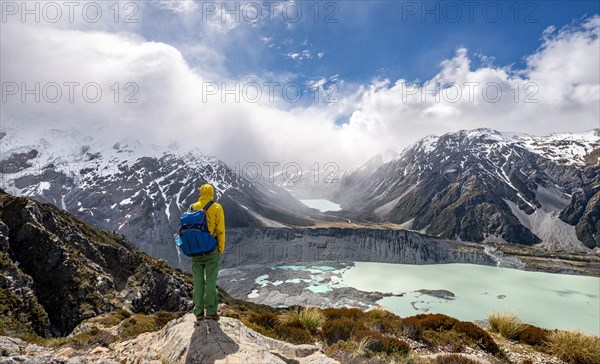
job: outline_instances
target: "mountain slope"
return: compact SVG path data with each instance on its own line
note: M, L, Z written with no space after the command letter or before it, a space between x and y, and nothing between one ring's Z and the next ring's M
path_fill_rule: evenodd
M600 182L595 182L585 186L582 190L575 193L572 198L571 203L561 212L560 217L565 222L575 226L578 239L587 247L592 248L600 246Z
M177 311L191 309L191 279L182 273L170 269L165 262L158 261L139 251L121 236L90 227L72 215L51 205L20 197L11 196L0 190L0 263L4 270L0 282L3 295L11 299L2 302L6 306L0 314L4 329L9 331L22 325L39 335L66 335L83 320L119 308L124 308L137 312L153 312L159 310Z
M260 184L252 183L215 158L203 154L197 150L185 150L175 144L165 147L141 144L135 140L124 140L110 143L95 139L78 131L50 130L42 137L29 136L18 128L8 128L0 138L2 178L2 186L11 193L35 198L55 205L73 213L95 227L118 232L150 255L165 259L175 266L179 265L180 259L172 237L177 228L180 214L198 199L198 186L208 182L215 186L218 201L225 207L227 227L249 227L296 225L309 226L315 213L300 203L285 191L274 186L265 187Z
M600 132L596 130L581 134L567 134L538 137L512 133L502 133L489 129L478 129L424 138L404 151L401 156L383 165L367 177L359 171L342 179L333 199L348 210L361 212L364 216L400 224L404 227L440 237L481 242L490 239L500 239L512 243L531 245L543 242L546 247L556 249L581 250L586 249L578 238L574 227L559 219L560 212L569 205L571 195L598 178L597 167L585 167L591 154L600 148Z

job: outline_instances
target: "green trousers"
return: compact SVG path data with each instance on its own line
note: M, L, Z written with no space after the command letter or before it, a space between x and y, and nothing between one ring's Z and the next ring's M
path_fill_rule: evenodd
M206 256L196 257L192 257L193 291L194 313L197 316L204 314L203 313L206 307L206 315L216 315L218 306L218 298L216 285L218 273L220 268L220 252L216 249Z

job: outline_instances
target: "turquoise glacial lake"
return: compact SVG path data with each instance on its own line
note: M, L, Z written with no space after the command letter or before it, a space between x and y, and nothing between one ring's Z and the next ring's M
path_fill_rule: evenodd
M402 297L395 296L382 298L377 303L400 316L410 316L421 313L442 313L467 321L484 320L491 311L507 312L516 314L522 321L546 328L567 329L577 330L600 336L600 278L524 271L512 269L466 264L416 265L356 262L354 267L343 270L340 285L352 287L365 291L377 291L396 294L405 293ZM452 301L417 292L419 290L448 290L456 295Z

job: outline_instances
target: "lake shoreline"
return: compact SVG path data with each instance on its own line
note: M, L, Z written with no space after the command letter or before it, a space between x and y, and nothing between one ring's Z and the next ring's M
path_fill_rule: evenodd
M600 335L589 323L598 322L600 279L589 277L546 273L460 263L448 264L415 265L363 262L336 262L326 261L297 263L292 265L270 266L258 265L224 269L219 276L219 285L235 297L253 302L275 306L357 307L366 310L381 306L403 317L426 313L444 313L462 320L471 321L485 320L489 311L514 312L525 321L546 328L578 329ZM569 322L559 321L568 318L577 324L569 327ZM590 288L590 279L595 286L599 288ZM539 315L547 310L547 315Z

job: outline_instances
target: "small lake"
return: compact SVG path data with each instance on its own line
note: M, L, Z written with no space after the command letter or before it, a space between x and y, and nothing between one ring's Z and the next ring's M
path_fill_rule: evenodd
M484 320L490 311L512 312L525 322L546 328L575 329L600 336L600 278L524 271L512 269L466 264L415 265L361 262L356 262L355 266L343 271L340 285L351 287L364 291L377 291L396 294L405 293L402 297L395 296L382 298L378 303L398 315L403 317L423 313L442 313L466 321ZM450 291L456 296L450 300L419 292L417 290Z
M333 211L337 211L341 210L341 209L340 205L325 199L301 199L300 202L309 207L312 208L319 210L320 212Z

